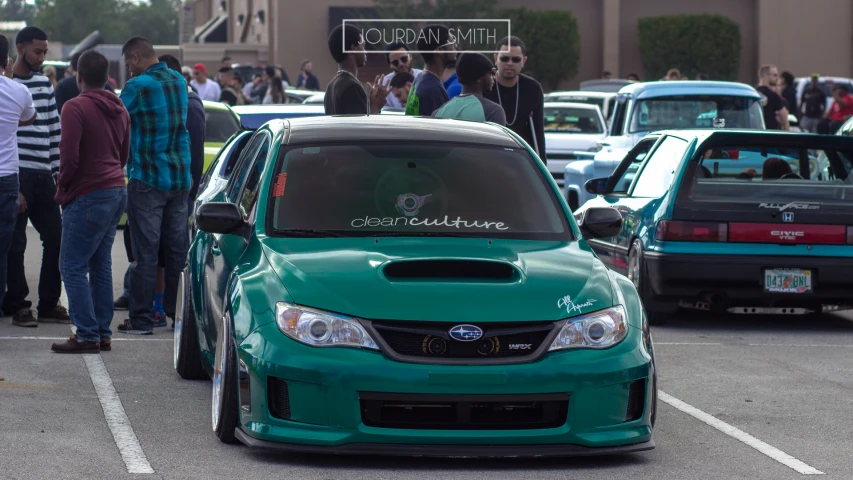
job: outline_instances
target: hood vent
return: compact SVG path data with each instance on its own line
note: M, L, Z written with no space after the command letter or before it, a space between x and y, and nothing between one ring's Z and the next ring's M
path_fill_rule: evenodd
M507 283L514 282L520 279L520 275L517 269L510 264L502 262L467 260L417 260L413 261L405 261L393 262L384 267L383 274L389 281L409 281L430 280L453 281L478 281Z

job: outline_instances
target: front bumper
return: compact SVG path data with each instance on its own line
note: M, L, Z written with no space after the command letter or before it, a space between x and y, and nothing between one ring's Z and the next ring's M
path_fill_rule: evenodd
M626 340L612 349L556 352L528 364L475 366L420 364L391 361L380 352L345 348L315 348L300 344L284 336L274 324L268 324L252 333L238 348L238 357L247 365L250 381L250 412L242 411L238 436L248 446L271 447L294 451L442 456L498 456L583 455L647 450L653 448L651 422L653 363L642 342L640 330L631 327ZM364 425L363 401L369 394L390 394L457 397L469 401L479 395L549 396L558 393L569 396L565 421L549 428L473 429L390 428ZM641 399L639 410L629 402L632 383L643 391L631 398ZM286 381L286 409L281 408L281 391L267 386L278 385ZM638 413L628 421L631 408Z
M717 294L715 305L720 308L738 306L761 306L784 307L809 306L818 308L822 305L853 305L853 278L850 274L853 258L836 257L717 255L695 254L677 254L646 251L643 256L647 266L648 278L657 300L673 300L685 298L708 298L713 294ZM795 268L812 270L812 281L813 291L809 293L773 293L764 291L764 270L770 268Z

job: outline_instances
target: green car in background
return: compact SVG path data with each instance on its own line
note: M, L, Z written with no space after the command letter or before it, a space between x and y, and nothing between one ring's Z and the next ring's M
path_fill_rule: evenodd
M203 101L205 111L206 121L204 152L204 162L203 173L207 171L211 163L230 137L241 128L239 116L226 104L210 101ZM119 228L124 227L128 221L126 212L122 217L119 223Z
M229 142L229 157L220 156L216 164L224 182L209 182L195 212L196 233L179 286L174 353L175 369L184 379L212 379L211 419L214 432L223 442L294 451L357 454L451 456L557 456L631 452L653 449L657 378L650 330L637 292L630 280L605 268L586 240L613 236L621 227L621 214L612 208L589 209L576 223L548 170L518 135L496 124L401 116L365 116L323 116L268 121L244 141Z

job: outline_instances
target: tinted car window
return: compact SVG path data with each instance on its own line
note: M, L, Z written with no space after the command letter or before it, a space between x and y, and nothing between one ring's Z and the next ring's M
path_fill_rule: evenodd
M653 152L641 172L631 195L635 197L657 198L662 196L669 188L675 171L686 150L688 143L681 139L674 137L666 137L663 141Z
M615 184L613 188L609 193L618 194L623 194L627 193L649 151L657 141L657 139L647 139L640 142L629 154L631 157L631 162Z
M764 146L725 146L706 150L698 157L694 178L686 179L688 196L692 201L711 202L731 202L735 203L817 201L827 204L835 203L849 205L853 202L853 177L850 160L853 156L853 152L819 149L781 148L769 142Z
M227 197L230 202L236 202L238 196L246 179L249 169L255 156L260 148L261 144L266 140L267 135L263 133L259 133L254 136L248 146L244 149L239 158L233 171L227 187Z
M243 215L244 219L248 218L256 202L259 189L261 176L269 151L270 143L269 138L265 136L265 138L261 144L248 171L247 178L243 185L239 203L240 210Z
M236 132L241 128L235 117L229 110L221 110L205 109L206 123L205 142L216 143L224 143Z
M594 110L569 107L544 107L544 131L551 133L576 133L591 134L602 133L604 130L597 112Z
M764 125L760 100L748 97L730 96L680 96L678 97L663 97L637 101L632 113L629 128L630 133L683 128L734 128L763 129Z
M523 149L518 149L461 144L447 145L384 142L380 144L371 143L301 147L282 149L279 171L271 188L272 206L269 210L273 230L286 235L288 230L330 231L347 236L400 235L421 235L511 238L539 240L570 240L572 236L566 214L536 161Z

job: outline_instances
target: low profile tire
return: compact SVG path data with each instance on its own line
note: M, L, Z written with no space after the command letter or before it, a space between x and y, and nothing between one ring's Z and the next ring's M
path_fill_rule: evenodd
M229 321L227 317L222 320L222 324L219 329L213 370L211 411L212 415L212 425L215 435L224 443L233 444L238 442L234 434L239 422L239 399L236 356L236 352L230 330L228 326Z
M197 326L191 299L191 288L188 278L188 271L183 271L179 283L174 334L174 368L182 378L190 380L208 379L209 377L203 367L202 356L198 340Z
M636 288L644 306L648 320L650 325L660 325L665 324L668 318L668 313L652 311L647 307L653 302L653 296L644 259L644 252L642 243L639 239L635 239L630 248L628 258L628 277L633 283Z

